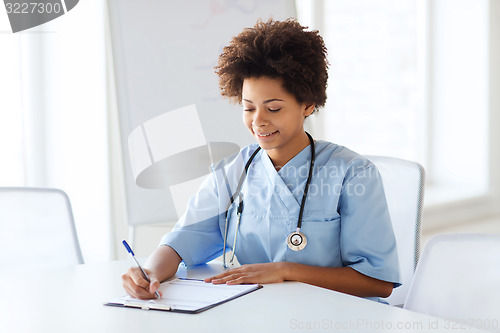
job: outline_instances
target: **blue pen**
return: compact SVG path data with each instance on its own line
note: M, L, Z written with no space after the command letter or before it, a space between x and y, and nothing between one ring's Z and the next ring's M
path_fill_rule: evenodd
M134 253L128 243L124 240L122 242L125 247L130 254L133 259L134 260L141 271L143 275L144 278L149 282L150 282L150 279L146 272L144 270L136 259ZM155 297L159 299L160 297L160 293L159 295L158 291L155 291Z

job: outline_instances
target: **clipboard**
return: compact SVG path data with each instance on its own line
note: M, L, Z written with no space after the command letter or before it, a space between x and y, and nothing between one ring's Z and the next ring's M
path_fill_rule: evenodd
M161 284L159 289L163 295L161 299L142 300L131 297L127 295L119 298L108 301L103 305L119 307L126 307L147 310L169 311L174 312L196 314L254 291L263 287L259 284L241 285L232 285L207 283L201 280L181 278L177 278Z

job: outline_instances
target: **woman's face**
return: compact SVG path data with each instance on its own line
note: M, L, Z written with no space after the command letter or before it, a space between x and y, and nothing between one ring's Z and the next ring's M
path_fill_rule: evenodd
M280 79L265 77L244 79L242 91L243 117L244 123L250 132L256 139L262 149L265 149L273 161L276 162L273 157L277 158L279 162L285 163L309 144L309 141L303 129L303 124L306 116L310 115L314 110L314 104L310 105L297 102L295 96L284 90Z

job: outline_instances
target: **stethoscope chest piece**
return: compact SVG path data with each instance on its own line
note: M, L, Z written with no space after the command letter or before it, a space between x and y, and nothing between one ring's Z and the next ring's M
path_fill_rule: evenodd
M287 244L290 249L294 251L299 251L303 249L304 249L307 244L307 239L305 235L301 232L299 231L295 231L288 235L287 240Z

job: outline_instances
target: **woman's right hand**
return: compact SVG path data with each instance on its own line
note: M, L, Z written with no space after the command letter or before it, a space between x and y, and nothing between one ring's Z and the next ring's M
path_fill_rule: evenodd
M150 279L151 282L148 282L144 277L141 271L138 267L130 267L125 274L122 275L123 286L125 290L130 296L141 299L152 299L156 298L155 292L159 289L160 283L156 277L154 273L146 269L145 270ZM159 291L161 297L161 292Z
M182 260L175 250L168 246L159 246L151 255L148 259L145 265L145 270L151 281L150 283L145 279L140 269L135 266L130 267L125 274L122 275L123 286L125 290L130 296L141 299L155 299L155 293L158 289L160 285L160 281L164 281L174 276L180 263Z

